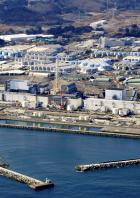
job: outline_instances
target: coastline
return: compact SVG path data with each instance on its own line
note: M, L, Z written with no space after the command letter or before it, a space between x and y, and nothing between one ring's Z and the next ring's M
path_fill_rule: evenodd
M109 137L122 138L139 139L140 139L140 134L136 133L119 132L107 131L109 132L105 131L98 132L96 131L92 131L76 130L67 129L63 128L63 129L53 127L55 128L52 128L39 127L33 126L27 126L11 124L0 124L0 128L10 128L23 129L37 131L58 133L75 134L83 135L96 136Z

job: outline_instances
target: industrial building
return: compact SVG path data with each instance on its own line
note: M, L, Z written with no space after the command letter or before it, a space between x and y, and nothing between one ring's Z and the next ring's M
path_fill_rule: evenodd
M22 70L5 70L0 72L0 76L7 75L12 76L14 76L19 75L17 76L21 75L24 75L26 72Z
M105 37L101 37L100 40L99 44L101 48L104 48L102 49L107 48L119 46L125 46L125 41L120 39L109 38Z
M5 91L10 92L22 92L34 94L44 94L48 95L50 92L50 88L48 83L32 83L28 80L9 80L5 82Z
M29 40L36 38L36 35L32 35L22 34L13 34L11 35L0 35L0 39L2 39L8 42L15 42Z
M115 88L117 89L109 89L105 90L105 99L108 100L126 100L127 98L126 94L126 90L124 89L119 89Z
M5 87L6 91L8 91L15 92L13 91L18 92L23 91L24 92L28 92L30 88L31 84L30 81L26 81L16 80L8 80L10 81L6 81Z
M117 39L119 38L111 38L105 37L101 37L99 41L99 47L103 49L105 48L120 47L128 46L132 45L135 41L135 39L130 37L121 38Z
M25 34L13 34L11 35L0 35L0 39L1 39L7 42L24 42L39 38L42 38L40 37L50 39L54 38L54 35L50 35L36 34L29 35Z
M21 93L13 92L0 92L0 100L2 101L15 103L20 106L24 108L32 108L34 109L38 107L47 108L48 104L48 97L39 95L34 95L27 93L23 93L19 92Z
M96 112L96 111L101 112L110 112L117 115L118 113L119 115L119 110L126 112L127 109L127 113L129 111L134 114L140 114L140 103L139 103L135 101L116 100L101 99L97 98L90 97L90 98L85 99L84 102L84 109L89 111L93 111Z

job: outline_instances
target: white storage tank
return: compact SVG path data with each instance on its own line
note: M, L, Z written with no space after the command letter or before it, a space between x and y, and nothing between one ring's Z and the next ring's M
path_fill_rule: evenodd
M113 108L112 111L113 116L114 115L118 115L119 113L119 109L117 108Z
M74 106L70 104L68 104L67 107L67 111L73 111L74 110Z

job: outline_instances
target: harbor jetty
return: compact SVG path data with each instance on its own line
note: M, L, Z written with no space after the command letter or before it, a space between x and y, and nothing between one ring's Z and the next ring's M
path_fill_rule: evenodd
M23 183L27 185L31 188L35 190L41 190L41 189L53 187L55 185L49 180L47 178L45 182L44 180L44 182L30 177L16 172L8 169L6 168L0 167L0 175L3 176L4 176L13 180L15 180L21 183Z
M128 160L112 161L97 163L90 164L86 165L77 165L75 168L75 170L79 172L83 172L93 170L107 169L112 168L126 167L127 166L137 165L139 164L140 166L140 159L130 159Z

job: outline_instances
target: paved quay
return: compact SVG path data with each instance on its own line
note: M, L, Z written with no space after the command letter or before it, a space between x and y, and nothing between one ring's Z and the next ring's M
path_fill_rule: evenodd
M49 128L34 126L27 126L11 124L0 124L0 127L3 128L12 128L23 129L36 131L51 132L59 133L76 134L86 135L99 136L109 137L122 138L127 138L136 139L140 139L140 133L137 134L133 133L126 133L126 130L122 132L118 131L120 132L108 131L97 131L99 132L95 131L91 131L79 130L68 129L62 128L55 128L55 125L54 128Z
M128 134L129 136L129 134L132 135L140 135L140 128L124 127L120 126L122 127L110 126L105 126L100 130L103 132L113 132L117 134L122 133Z

